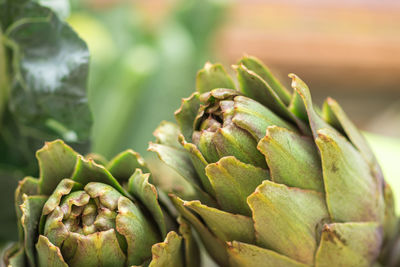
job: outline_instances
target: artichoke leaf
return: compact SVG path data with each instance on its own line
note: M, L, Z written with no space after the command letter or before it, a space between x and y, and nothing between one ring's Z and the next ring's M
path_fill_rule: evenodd
M193 141L196 142L196 146L186 145L186 149L189 150L189 149L193 151L193 153L198 154L195 148L197 148L203 157L205 162L215 162L219 160L219 155L215 145L214 146L213 139L215 135L215 132L204 130L206 131L200 131L196 132L196 136L195 136ZM192 159L195 156L199 158L199 156L195 155L192 155ZM185 144L191 144L189 143L182 143ZM197 161L200 159L195 160Z
M380 183L372 176L369 166L358 150L355 149L345 138L341 136L335 131L328 129L322 129L318 131L318 136L316 142L321 154L322 166L327 206L332 220L337 221L350 221L355 222L376 221L383 222L384 212L384 201L381 193Z
M182 246L182 238L176 232L172 231L167 234L164 242L158 243L153 245L151 251L152 249L152 260L149 265L149 267L157 267L172 266L181 267L185 266L184 264L184 260Z
M77 161L74 171L70 177L73 180L81 184L86 184L90 182L94 182L103 183L111 186L120 192L123 196L130 196L129 194L118 182L111 174L108 170L103 167L103 166L96 163L90 159L88 160L83 157L79 155Z
M167 235L167 231L163 213L159 204L158 199L157 191L154 185L149 183L149 174L143 174L141 169L136 169L135 173L131 177L129 180L127 189L129 193L130 193L134 196L141 201L141 202L150 212L153 218L157 224L163 238Z
M41 214L46 215L53 211L60 203L62 197L69 194L75 186L75 188L83 188L80 184L70 179L63 179L57 186L54 190L53 192L47 200L43 208L43 213Z
M109 229L109 230L86 235L87 236L76 233L71 233L66 241L65 241L61 251L63 255L68 255L68 259L66 259L69 267L88 266L112 266L121 267L125 266L126 261L126 257L119 244L117 238L116 233L114 229Z
M212 233L216 236L221 240L226 241L239 241L247 243L252 243L255 241L254 228L252 218L237 214L233 214L203 205L198 201L190 201L184 203L184 206L189 208L198 214L203 220Z
M209 254L222 266L228 266L228 260L227 247L226 243L220 240L212 234L204 224L190 211L184 205L184 201L178 197L173 195L169 195L171 200L178 211L185 219L191 223L196 230L206 249Z
M251 216L251 211L247 203L247 198L264 180L269 179L269 174L267 170L253 166L253 165L244 163L232 156L228 156L221 159L216 163L209 164L206 168L206 173L210 180L216 194L216 199L223 210L233 213L241 214L247 216Z
M221 158L227 156L235 156L239 160L245 163L254 165L258 167L265 168L267 167L264 156L256 149L257 141L253 139L249 133L233 124L228 125L228 126L218 129L212 139L213 144L216 148L220 159Z
M343 130L352 143L361 153L372 167L377 169L377 171L380 171L377 161L372 151L365 138L349 118L339 104L332 98L328 98L323 106L324 115L326 116L326 120L333 123L338 128Z
M148 150L151 151L156 152L161 160L165 163L172 168L189 182L193 184L198 184L198 178L195 170L193 166L190 158L185 151L180 150L170 146L159 144L154 143L150 143Z
M254 245L233 241L235 242L229 242L228 252L230 256L231 266L236 267L246 266L259 267L272 266L295 267L305 267L310 266L296 261L290 258L275 252L271 250L265 249Z
M4 260L5 261L1 263L7 265L5 266L20 267L25 267L26 265L26 259L24 251L25 251L23 247L20 246L20 244L16 243L11 247L9 248L4 253L2 260Z
M116 178L118 182L122 183L127 182L134 173L136 169L140 169L147 173L150 172L146 165L143 158L136 152L130 149L127 150L120 153L116 156L106 165L106 169L110 172L112 176Z
M324 192L322 170L321 163L318 152L312 139L305 137L303 137L296 133L276 126L270 126L267 130L267 135L258 143L258 148L265 156L269 168L272 181L287 185L287 186L313 190L319 192Z
M182 236L184 244L184 262L185 262L184 266L191 266L196 267L200 266L200 261L201 263L199 249L196 241L193 235L189 222L186 220L181 216L180 215L177 219L177 220L179 224L179 234Z
M289 92L271 72L266 65L264 65L261 61L254 57L250 56L245 56L239 61L238 65L243 64L248 70L252 71L258 75L269 85L282 101L285 105L288 105L290 101L291 97Z
M39 186L38 179L31 177L25 177L23 180L19 181L19 183L15 192L15 208L19 231L19 235L22 239L23 233L23 231L20 219L21 219L22 213L20 206L24 201L23 196L26 195L37 195L39 191Z
M171 146L179 149L182 147L181 146L178 140L179 135L181 134L179 128L177 127L179 126L174 123L166 121L162 121L160 124L153 133L153 134L156 138L156 143Z
M49 241L47 237L40 235L38 241L36 245L36 249L38 257L38 266L41 267L53 266L56 267L68 267L68 265L64 260L62 255L60 249Z
M394 195L390 185L389 184L385 184L383 192L384 193L385 211L383 227L385 231L384 233L385 239L385 240L389 240L393 238L395 235L397 229L397 225L398 221L396 216Z
M28 261L31 266L35 266L36 262L35 257L35 252L34 245L37 237L38 227L43 206L46 200L46 196L31 196L23 195L23 204L21 204L20 208L22 212L21 220L21 224L24 232L23 237L24 235L24 241L25 251Z
M314 254L317 247L315 230L319 223L329 217L322 194L314 191L288 187L266 180L256 190L253 194L248 197L248 202L251 209L252 209L257 241L256 243L262 247L271 249L300 262L307 264L312 265L314 261Z
M235 112L232 120L235 124L241 128L246 130L251 133L255 140L259 140L264 137L266 133L266 129L270 126L274 125L292 130L293 131L297 132L297 129L290 124L285 121L275 114L266 107L255 101L253 99L241 96L236 96L234 103Z
M378 257L382 242L382 228L376 223L367 222L365 223L334 223L325 225L322 231L320 244L316 254L315 267L337 267L341 266L358 267L367 267Z
M39 165L40 173L39 183L40 193L46 195L50 195L62 179L66 178L71 176L74 170L78 155L72 148L67 145L61 140L57 140L50 142L46 142L44 147L37 151L36 156L38 160Z
M292 95L291 101L288 108L291 112L303 121L306 122L308 122L309 118L308 120L307 110L306 109L302 98L298 92L299 91L294 91Z
M310 91L308 87L297 75L293 74L289 74L289 77L292 78L292 83L291 85L293 88L302 99L306 110L308 119L314 139L318 137L317 130L324 128L332 129L333 131L337 131L321 118L314 108L312 100Z
M210 195L201 188L199 179L189 156L185 151L179 150L165 145L150 143L148 150L152 151L157 153L159 158L166 164L176 171L180 175L192 185L196 195L195 197L199 200L208 205L213 206L217 205Z
M195 92L188 98L184 98L182 101L181 107L175 112L175 117L181 132L184 136L187 141L192 142L192 136L194 128L194 122L197 116L198 109L200 108L200 104L199 93Z
M203 68L197 73L196 80L196 88L197 92L201 93L205 93L217 88L235 89L235 85L232 79L225 69L221 64L212 64L208 61Z
M240 91L246 96L259 102L265 106L286 119L291 120L290 112L287 109L285 105L280 98L276 92L271 88L269 84L258 75L254 72L245 67L245 65L241 64L235 67L237 72L237 78L239 82L240 86Z
M160 237L156 229L136 205L132 203L132 201L125 197L120 197L118 201L118 214L116 218L116 228L118 232L126 238L127 248L127 263L129 266L142 264L145 260L151 257L151 246L159 241Z
M259 102L284 119L295 123L303 133L307 133L309 131L307 125L293 114L282 101L274 90L258 75L252 71L247 69L243 64L236 67L237 72L237 76L240 86L240 90L248 97Z
M186 142L184 139L183 135L179 135L179 141L180 141L184 149L189 153L193 166L195 169L201 181L201 183L206 192L207 192L213 196L215 196L215 193L211 184L205 172L205 168L208 164L208 163L201 152L200 151L194 144Z

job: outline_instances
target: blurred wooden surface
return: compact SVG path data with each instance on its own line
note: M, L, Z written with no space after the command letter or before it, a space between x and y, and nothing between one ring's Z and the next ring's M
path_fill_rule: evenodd
M338 90L379 90L400 92L400 1L381 1L380 6L373 1L259 1L244 0L239 2L232 9L231 16L221 33L218 43L219 54L229 62L235 60L244 53L255 55L284 72L295 72L311 78L313 83L332 88L345 83L346 86L337 87Z
M286 75L291 72L298 74L309 85L316 100L321 103L324 97L329 95L337 99L359 126L366 125L370 118L381 112L400 98L400 1L373 1L367 0L351 1L319 1L315 0L301 1L268 1L240 0L233 6L228 20L221 32L216 44L217 53L225 63L232 63L245 53L257 56L265 62L289 85L289 80Z

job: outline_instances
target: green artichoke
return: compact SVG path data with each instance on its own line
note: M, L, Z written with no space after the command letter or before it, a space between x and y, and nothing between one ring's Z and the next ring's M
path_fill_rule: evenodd
M180 235L173 231L167 233L167 229L174 227L173 222L159 203L156 189L149 181L149 175L142 172L147 172L147 168L139 155L131 150L123 152L107 163L99 157L84 158L62 142L58 140L45 145L36 155L39 163L40 179L28 177L21 181L16 191L15 197L20 235L20 242L11 247L5 254L4 263L9 266L131 266L135 265L154 266L196 266L191 260L196 260L196 246L190 234L189 225L181 218L179 227ZM184 246L186 251L192 252L191 258L184 256ZM106 168L99 163L103 162Z
M296 75L290 74L294 91L290 93L258 59L244 56L234 68L237 74L238 91L234 82L221 65L207 63L197 76L195 93L183 100L180 109L175 113L178 126L164 121L155 133L158 142L150 144L149 150L156 152L162 160L186 181L172 186L170 196L178 211L195 228L205 247L216 262L223 266L370 266L374 264L385 264L385 258L378 258L396 229L393 196L389 185L385 183L381 170L366 141L338 104L329 97L320 109L313 104L307 85Z

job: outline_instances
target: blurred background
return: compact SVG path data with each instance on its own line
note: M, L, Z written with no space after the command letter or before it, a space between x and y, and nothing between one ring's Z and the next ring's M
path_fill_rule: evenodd
M267 0L133 0L129 1L105 0L72 1L68 21L88 44L91 55L89 98L94 117L94 127L92 133L94 151L110 157L123 149L132 148L145 155L147 141L153 140L152 132L161 120L173 120L173 113L180 105L180 98L189 96L193 90L196 72L207 60L221 62L228 66L235 63L244 53L256 56L266 63L285 85L289 86L288 73L295 72L308 84L317 103L321 103L327 95L337 99L354 122L364 130L383 167L387 178L393 185L394 189L400 196L400 2L396 0L330 0L326 1L308 0L287 1Z

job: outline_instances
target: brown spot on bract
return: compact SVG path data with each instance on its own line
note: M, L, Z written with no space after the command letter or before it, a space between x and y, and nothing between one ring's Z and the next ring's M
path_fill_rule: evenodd
M331 170L331 171L335 173L339 170L335 163L333 165L332 163Z

